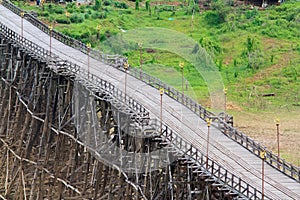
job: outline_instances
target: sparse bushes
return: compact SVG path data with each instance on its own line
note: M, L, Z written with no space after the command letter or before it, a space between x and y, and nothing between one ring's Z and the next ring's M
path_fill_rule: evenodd
M73 23L82 23L84 20L84 16L81 14L72 14L70 17L70 21Z
M124 9L128 9L128 5L126 3L122 2L114 2L114 7Z

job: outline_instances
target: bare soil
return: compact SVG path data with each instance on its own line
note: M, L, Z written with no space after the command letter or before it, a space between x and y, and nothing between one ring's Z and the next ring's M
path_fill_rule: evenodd
M279 117L280 119L279 129L280 135L279 140L280 152L280 156L290 162L297 166L300 166L300 113L299 109L294 111L281 113L251 113L243 111L236 111L233 113L234 119L234 125L240 130L244 132L249 136L259 142L265 146L270 150L277 154L277 129L275 119Z

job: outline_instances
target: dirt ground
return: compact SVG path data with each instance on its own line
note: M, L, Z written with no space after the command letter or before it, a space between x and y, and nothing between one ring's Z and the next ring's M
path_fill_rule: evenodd
M290 162L297 166L300 166L300 109L298 110L281 113L273 113L269 112L263 113L251 113L244 111L233 111L234 121L234 126L265 146L270 150L277 154L277 129L275 119L279 117L280 121L279 127L280 137L280 156Z

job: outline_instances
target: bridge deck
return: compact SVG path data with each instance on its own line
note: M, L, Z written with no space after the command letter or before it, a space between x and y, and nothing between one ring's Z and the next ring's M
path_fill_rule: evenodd
M262 161L257 157L223 134L217 128L211 127L210 138L209 156L217 162L259 190L261 189L261 167ZM168 96L163 95L163 121L170 127L188 141L192 143L196 147L203 152L205 152L206 146L207 128L206 123L190 110ZM265 195L273 199L300 199L300 184L267 164L265 166ZM147 108L150 112L150 118L159 118L160 112L160 99L159 92L155 89L140 81L133 77L127 76L127 93ZM118 70L101 62L91 58L90 61L90 72L112 83L121 90L124 90L125 74ZM52 52L64 59L72 62L87 70L87 55L60 42L52 38ZM49 36L25 20L24 21L24 37L32 41L45 49L49 49ZM21 33L21 18L0 4L0 21L17 33Z

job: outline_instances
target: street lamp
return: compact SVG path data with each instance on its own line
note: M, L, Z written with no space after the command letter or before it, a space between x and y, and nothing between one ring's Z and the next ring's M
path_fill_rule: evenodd
M88 63L88 79L89 81L90 69L90 55L91 45L92 44L88 43L87 43L86 47L87 45L87 49Z
M280 137L279 139L280 134L279 129L280 119L278 118L276 118L275 123L276 121L277 133L277 145L278 149L277 147L278 155L278 160L280 156L280 140L279 142Z
M180 69L181 67L182 77L182 94L184 94L184 72L183 74L184 70L183 72L184 68L184 62L180 62L179 65Z
M140 79L142 79L142 48L143 42L141 41L137 43L139 44L138 45L140 53Z
M24 14L26 14L22 11L21 13L20 11L21 21L21 35L23 38L23 24Z
M52 36L53 26L51 25L49 25L49 29L50 33L49 31L50 39L50 56L51 58L52 44Z
M67 10L65 14L68 19L70 16L70 14Z
M124 66L125 74L125 90L124 95L125 93L124 97L125 95L125 104L126 102L126 95L127 81L127 71L129 66L128 62L125 62L123 68Z
M99 51L100 49L100 34L101 26L99 23L96 28L97 28L97 39L99 39Z
M264 200L264 162L266 158L266 152L267 151L264 150L260 151L260 156L262 159L262 200Z
M160 93L160 132L162 135L162 101L163 99L162 98L164 93L164 89L162 88L161 87L159 91Z
M227 121L227 88L224 88L223 90L225 99L224 100L224 119L226 123Z
M210 136L209 138L210 132L210 128L212 121L212 119L211 118L207 118L206 120L208 129L207 135L207 139L206 152L206 168L208 168L208 159L209 145L209 140Z

